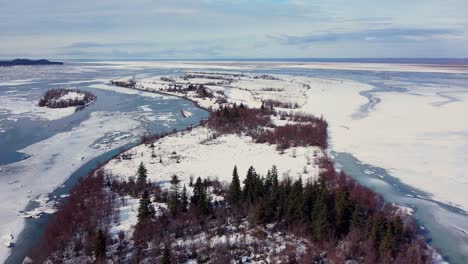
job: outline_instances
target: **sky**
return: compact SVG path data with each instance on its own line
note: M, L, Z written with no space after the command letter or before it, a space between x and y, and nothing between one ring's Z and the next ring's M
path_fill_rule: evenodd
M261 0L252 1L242 0L111 0L0 0L0 59L23 58L86 59L199 59L222 58L440 58L468 58L468 0Z

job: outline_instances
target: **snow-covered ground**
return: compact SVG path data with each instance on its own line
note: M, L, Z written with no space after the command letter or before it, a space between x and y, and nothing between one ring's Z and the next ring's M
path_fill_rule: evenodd
M253 166L260 175L265 175L272 165L276 165L280 173L296 178L301 176L303 180L318 177L318 167L313 161L321 155L321 151L315 147L300 147L288 149L284 153L277 150L275 146L266 144L255 144L249 136L225 135L212 139L213 132L205 127L199 127L187 132L182 132L160 139L155 143L154 152L151 145L140 145L126 152L125 155L131 154L132 159L125 159L120 156L110 161L105 167L106 171L118 177L125 178L136 176L139 164L143 162L148 170L148 177L150 181L166 183L170 180L172 175L176 175L182 180L183 184L187 184L191 176L195 179L198 177L216 179L227 183L231 182L233 167L237 166L240 179L244 178L249 167Z
M72 114L76 111L76 107L59 108L39 107L37 102L33 102L29 99L23 95L21 95L14 93L9 94L0 96L0 113L8 114L8 119L13 121L21 117L27 117L31 119L38 119L55 120L63 118Z
M433 199L468 210L468 198L463 191L468 189L468 165L464 160L468 143L468 124L464 118L455 118L468 111L468 91L463 87L451 87L442 91L436 86L423 85L411 87L407 93L387 92L376 95L381 102L364 118L357 118L356 114L369 100L360 93L374 89L372 85L346 80L336 80L280 75L275 75L279 80L255 79L248 75L244 77L233 77L234 81L228 85L207 85L217 97L227 97L229 102L242 103L252 107L258 107L264 99L279 99L284 102L297 102L301 108L287 111L299 111L324 116L329 123L331 149L340 152L348 152L363 162L387 169L391 174L403 182L432 195ZM138 79L137 88L152 91L158 91L166 89L168 85L157 76ZM216 108L215 99L198 98L189 92L188 96L202 106ZM178 83L188 83L192 81L177 77L173 79ZM207 78L206 83L214 81ZM198 84L204 80L197 79Z
M79 100L83 100L85 96L83 93L75 92L71 91L73 92L69 92L66 94L57 99L56 101L62 101Z
M254 143L250 137L235 135L223 135L213 139L213 131L204 127L200 127L188 132L178 133L157 141L154 150L149 145L142 145L125 152L131 155L133 159L123 159L119 157L110 161L104 168L117 176L126 178L135 176L138 166L142 162L147 166L149 173L149 179L155 182L164 182L169 181L172 175L176 175L186 182L192 177L208 177L225 182L231 181L233 167L237 165L241 180L242 180L249 166L254 166L258 173L265 175L272 165L276 165L281 173L295 178L302 177L304 181L308 178L316 178L318 174L318 168L314 160L324 153L317 147L301 147L291 148L283 152L278 151L275 145ZM260 107L263 100L276 98L280 95L281 101L305 103L307 99L304 95L307 86L295 79L278 80L255 79L248 77L235 77L236 81L227 86L207 86L215 94L215 98L201 98L196 96L195 92L189 92L186 96L203 107L216 109L220 106L216 100L224 96L231 103L243 104L252 107ZM164 91L170 83L161 80L160 76L144 78L138 81L137 89L160 92L182 96L182 94ZM185 80L179 77L174 80L187 86L193 79ZM197 78L198 83L209 83L214 81L210 78ZM127 78L123 78L119 81L129 80Z

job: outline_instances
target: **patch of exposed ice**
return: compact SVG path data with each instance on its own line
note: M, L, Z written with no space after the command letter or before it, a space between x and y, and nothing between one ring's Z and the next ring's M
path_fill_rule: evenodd
M143 111L147 112L151 112L154 110L148 105L145 105L137 107Z

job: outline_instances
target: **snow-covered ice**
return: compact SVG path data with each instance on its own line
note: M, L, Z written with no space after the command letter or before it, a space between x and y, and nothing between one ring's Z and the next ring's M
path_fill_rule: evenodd
M39 107L38 104L25 97L20 95L11 94L7 95L0 96L0 112L4 112L8 113L10 119L15 119L19 118L26 117L33 119L38 119L55 120L63 118L72 114L76 111L76 107L58 108Z
M34 144L20 151L31 156L27 159L13 164L2 166L3 170L0 180L0 200L2 200L2 209L0 225L0 234L11 234L16 238L20 232L24 223L21 216L34 216L43 212L47 213L51 212L50 206L44 201L41 207L34 212L18 213L26 207L30 199L46 194L58 187L77 169L94 157L106 151L106 150L91 147L91 143L95 141L105 134L115 131L128 131L133 130L138 134L139 122L133 119L131 114L98 112L93 112L90 118L69 132L60 133L43 141ZM0 261L8 255L8 248L0 247ZM123 145L129 141L122 139L116 142L110 146L114 148Z

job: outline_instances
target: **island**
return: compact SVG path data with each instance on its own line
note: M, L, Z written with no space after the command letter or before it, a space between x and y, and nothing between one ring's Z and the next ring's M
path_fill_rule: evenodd
M15 60L5 61L0 61L0 67L22 66L26 66L45 65L62 65L65 63L61 62L57 62L51 61L44 59L35 60L23 59L13 59Z
M84 107L89 104L93 102L96 98L96 96L90 92L86 91L82 91L77 89L67 89L59 88L57 89L48 90L39 101L39 106L42 107L56 108L79 107Z

